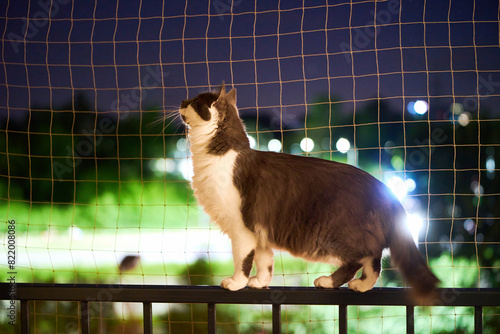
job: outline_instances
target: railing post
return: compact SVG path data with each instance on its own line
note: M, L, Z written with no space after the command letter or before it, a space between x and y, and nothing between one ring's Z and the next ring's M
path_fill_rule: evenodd
M475 313L474 320L475 334L482 334L483 327L482 310L482 306L475 306Z
M347 334L347 305L339 305L339 334Z
M82 334L90 334L90 323L89 316L88 301L80 301L80 319L82 331Z
M412 306L406 306L406 333L409 334L414 334L414 307Z
M208 333L211 334L215 334L216 332L216 308L215 303L208 303Z
M151 334L153 333L152 312L152 303L150 302L144 302L143 305L143 320L144 334Z
M27 300L21 300L21 333L24 334L28 334L30 333L29 316L29 301Z
M279 304L272 304L272 324L273 334L280 334L281 332L281 305Z

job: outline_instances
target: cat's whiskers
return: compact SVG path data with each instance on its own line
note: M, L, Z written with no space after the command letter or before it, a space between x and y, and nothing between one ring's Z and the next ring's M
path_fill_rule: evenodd
M166 129L176 120L180 117L180 113L176 113L172 115L170 115L164 118L164 120L169 119L167 118L172 118L168 124L164 126L161 132L163 134L165 133L165 129ZM175 131L176 133L179 125L180 127L180 124L176 127L176 131Z
M150 130L155 126L162 122L164 119L164 117L159 117L159 118L153 121L152 121L146 125L146 130Z
M178 133L180 131L178 131L181 126L183 126L183 123L181 122L179 122L176 127L174 131L174 133ZM184 135L187 130L186 127L185 128L185 129L180 133Z
M178 131L180 126L184 125L183 124L182 122L178 122L178 123L176 126L176 127L169 136L170 137L168 140L169 144L171 142L179 135ZM165 130L171 123L175 121L175 118L169 122L162 130L158 135L156 138L160 137L161 135L165 136ZM182 131L180 134L184 135L186 131Z
M166 109L163 105L163 115L158 116L157 120L152 121L146 125L146 130L151 130L153 127L163 123L161 131L156 135L154 141L155 141L161 136L165 136L165 131L180 115L178 106L176 107L172 106L168 106L172 109ZM174 134L177 133L179 128L183 124L180 121L173 132Z
M170 118L177 116L179 109L175 109L177 110L165 110L163 111L163 115L158 117L159 118L147 124L146 129L149 130L153 127L161 123Z

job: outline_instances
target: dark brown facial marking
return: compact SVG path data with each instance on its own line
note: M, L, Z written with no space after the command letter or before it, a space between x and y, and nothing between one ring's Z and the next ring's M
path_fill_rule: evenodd
M252 269L253 261L254 256L255 252L253 249L246 257L243 261L242 266L242 270L245 276L248 277L250 276L250 273Z
M183 100L181 104L181 108L183 109L188 107L193 101L194 103L194 99L190 99L188 100Z
M272 274L273 272L273 267L271 264L268 268L269 273Z
M209 109L213 102L217 101L217 95L210 93L202 93L194 98L182 101L181 108L186 108L191 105L195 111L204 121L208 121L211 119L211 115Z
M372 265L373 267L374 272L379 273L381 272L381 259L379 258L375 258L373 261Z

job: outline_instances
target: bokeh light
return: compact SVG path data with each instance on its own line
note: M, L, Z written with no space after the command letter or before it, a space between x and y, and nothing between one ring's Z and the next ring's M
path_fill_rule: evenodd
M193 167L193 163L191 158L186 158L180 160L177 167L183 178L188 181L192 181L192 179L194 175Z
M416 188L416 183L413 179L409 178L408 177L405 181L405 184L407 188L407 192L411 192L415 190Z
M314 141L310 138L303 138L300 143L300 148L305 152L310 152L313 150L314 146Z
M428 103L422 100L418 100L414 102L413 101L408 103L407 108L407 109L410 114L414 114L423 115L428 111Z
M419 215L411 213L410 212L407 216L407 225L410 231L414 241L417 245L420 231L423 225L423 220Z
M350 148L350 142L345 138L341 138L337 141L336 146L337 150L341 152L342 153L347 153Z
M422 100L417 100L414 104L414 110L417 114L421 115L425 114L428 110L428 103Z
M256 141L254 137L250 135L247 135L248 139L249 139L250 147L250 148L254 149L252 148L255 148L256 144Z
M158 172L163 172L172 173L175 169L175 163L172 159L160 158L159 159L155 159L151 161L150 166L151 169Z
M495 169L495 161L493 157L491 156L487 158L486 163L486 168L488 172L493 172Z
M408 191L407 186L403 180L403 179L397 176L393 176L387 181L387 185L396 196L399 200L401 200L405 198L407 194Z
M177 141L176 145L177 149L182 152L186 151L188 148L189 143L185 138L181 138Z
M280 141L276 139L271 139L268 144L268 147L269 151L280 152L282 147L282 145Z
M460 125L465 127L466 126L470 123L470 114L467 112L463 112L465 113L461 113L458 118L458 122Z

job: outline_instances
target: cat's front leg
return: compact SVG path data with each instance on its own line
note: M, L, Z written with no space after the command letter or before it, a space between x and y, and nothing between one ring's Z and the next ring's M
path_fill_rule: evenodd
M257 271L257 275L250 278L248 282L248 286L254 288L263 288L268 287L272 279L274 265L273 252L271 248L266 248L258 246L255 251L255 260Z
M229 233L232 245L232 250L234 266L235 270L233 276L223 279L221 283L221 287L233 291L242 289L247 285L252 267L257 243L254 235L251 231L244 227L233 233Z

